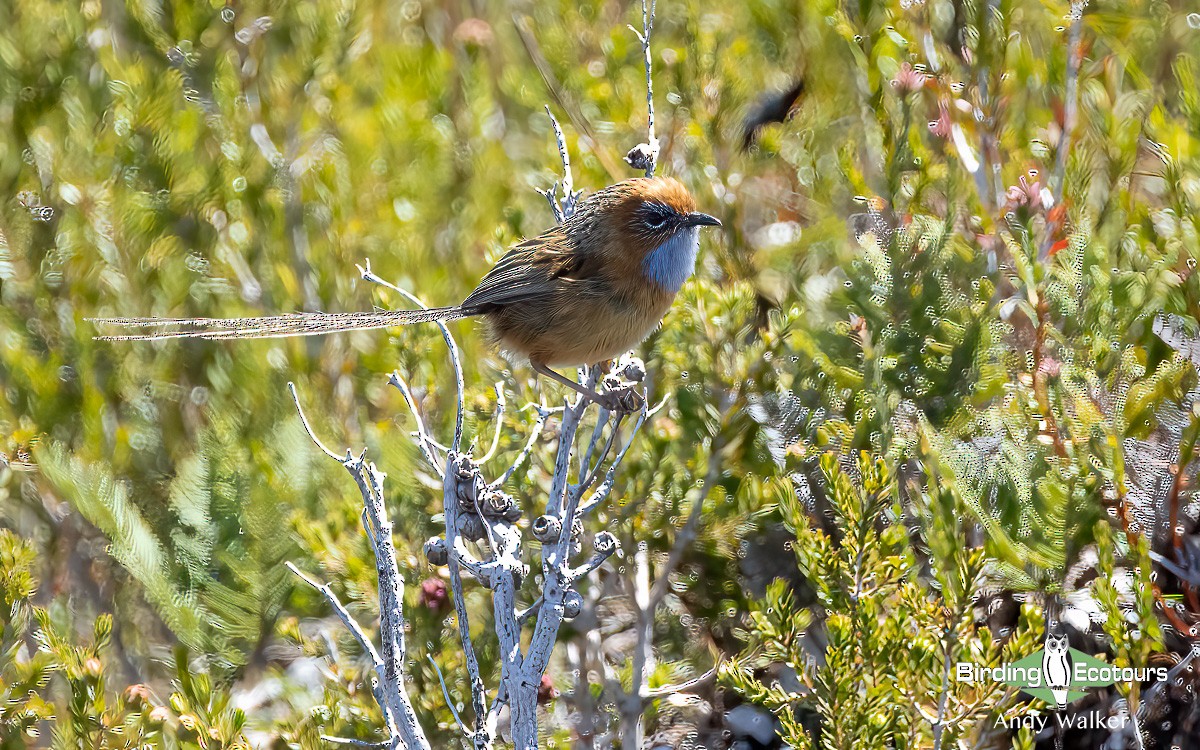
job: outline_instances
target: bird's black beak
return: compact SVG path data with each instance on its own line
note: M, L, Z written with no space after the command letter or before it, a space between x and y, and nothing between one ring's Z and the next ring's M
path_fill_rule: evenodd
M694 212L687 215L687 226L721 226L721 222L716 218L707 214Z

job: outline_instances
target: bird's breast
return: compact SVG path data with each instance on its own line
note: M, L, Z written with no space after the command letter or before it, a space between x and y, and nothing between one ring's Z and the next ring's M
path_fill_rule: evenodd
M646 278L660 288L673 294L678 292L694 270L699 246L698 227L683 228L646 255L641 264L641 269Z

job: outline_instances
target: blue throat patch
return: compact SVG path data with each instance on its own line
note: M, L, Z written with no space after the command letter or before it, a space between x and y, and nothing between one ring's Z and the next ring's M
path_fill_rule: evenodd
M698 227L687 227L679 231L648 254L642 261L642 269L647 278L664 289L677 293L688 277L693 273L698 250Z

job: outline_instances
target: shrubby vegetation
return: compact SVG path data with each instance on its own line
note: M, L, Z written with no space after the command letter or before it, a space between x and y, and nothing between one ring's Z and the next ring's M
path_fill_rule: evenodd
M1008 662L1039 649L1048 617L1066 623L1072 646L1122 666L1167 665L1171 681L1095 689L1073 709L1135 716L1122 730L1065 732L1065 747L1188 746L1197 729L1195 666L1188 661L1200 609L1195 479L1200 162L1200 16L1179 3L997 0L721 4L662 0L653 37L661 172L679 177L724 224L659 332L642 346L653 401L669 399L630 449L613 496L594 522L619 537L624 552L585 588L585 610L561 640L544 693L546 747L718 745L759 741L723 717L740 702L769 708L779 739L794 747L1050 747L1051 735L996 726L1031 705L1014 690L958 683L947 664ZM427 474L406 435L414 426L385 373L403 371L428 421L443 434L455 415L439 337L419 327L309 339L132 346L92 341L91 315L226 316L404 306L404 299L359 280L357 262L437 305L460 300L506 246L554 221L538 190L557 180L558 156L545 103L567 131L577 186L590 190L634 174L620 157L644 137L645 92L635 4L609 1L496 4L442 2L126 3L15 0L0 6L0 387L0 617L0 742L6 747L323 747L322 734L378 740L382 724L363 655L318 594L290 578L283 561L320 572L363 623L376 621L375 570L355 486L309 445L284 390L294 380L328 444L365 447L388 474L395 543L407 577L410 695L435 747L461 736L437 678L468 719L470 696L442 571L426 561L420 545L438 530L441 482ZM484 451L493 433L496 380L516 407L559 393L489 350L475 323L453 323L468 365L467 429ZM801 79L804 88L784 123L767 123L743 151L746 114ZM553 440L544 440L509 488L515 496L545 490ZM630 704L636 644L642 643L648 691L720 671L685 694L656 693ZM497 462L519 453L531 413L508 408ZM467 600L479 634L488 628L488 601L473 592ZM645 614L636 597L663 577L661 604ZM496 641L481 637L480 663L497 668Z

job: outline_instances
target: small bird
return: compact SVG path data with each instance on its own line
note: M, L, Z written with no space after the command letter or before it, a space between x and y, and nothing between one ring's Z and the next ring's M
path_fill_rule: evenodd
M597 192L580 202L571 216L558 225L511 248L483 278L474 291L456 306L416 310L339 313L297 313L255 318L227 319L103 318L92 321L103 326L158 329L146 333L98 336L102 340L152 340L176 338L231 339L305 336L482 316L489 325L492 342L503 350L528 359L532 368L610 409L624 408L618 394L595 392L554 371L551 366L599 365L635 347L657 327L696 264L700 227L721 225L715 217L697 212L694 199L682 184L673 178L630 178Z

